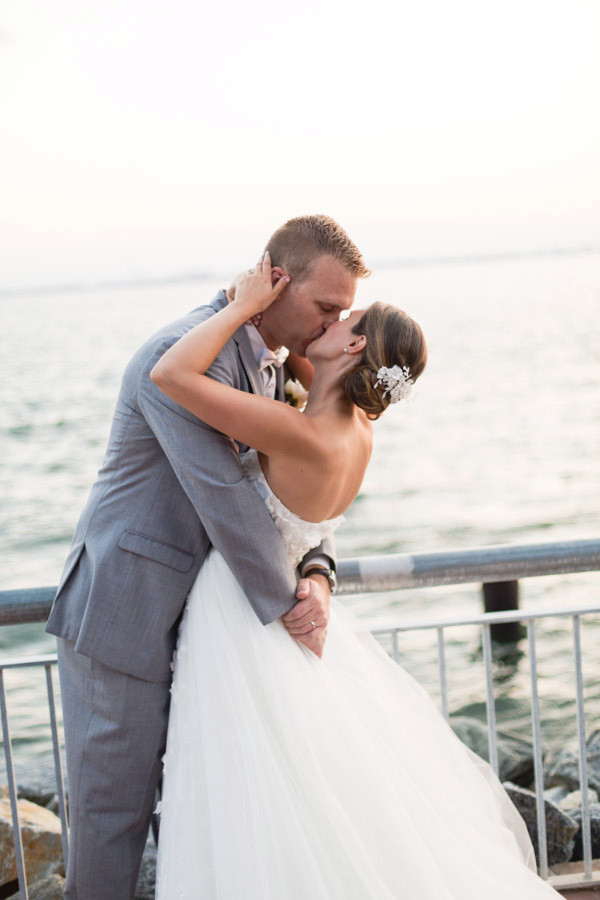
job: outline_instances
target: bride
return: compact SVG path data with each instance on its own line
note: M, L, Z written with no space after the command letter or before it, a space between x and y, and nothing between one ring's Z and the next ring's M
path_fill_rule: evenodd
M165 764L157 870L157 900L460 900L534 900L559 895L536 875L534 852L523 821L490 767L459 741L425 692L334 599L332 603L327 638L320 656L292 638L280 620L262 626L222 556L212 549L190 593L178 640ZM253 448L242 456L243 472L264 500L285 542L291 567L335 528L358 492L371 453L371 423L389 404L405 396L426 365L426 346L418 325L400 310L378 303L333 324L306 351L315 371L304 413L276 401L238 391L203 375L235 330L276 301L289 279L272 286L270 258L267 253L239 283L234 301L190 332L166 352L150 376L167 395L213 427ZM324 625L299 620L300 633Z

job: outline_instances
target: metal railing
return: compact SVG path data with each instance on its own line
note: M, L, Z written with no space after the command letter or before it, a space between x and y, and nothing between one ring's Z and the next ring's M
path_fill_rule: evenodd
M561 881L560 887L600 884L600 872L593 872L592 859L580 630L581 616L600 613L600 604L573 609L544 610L533 613L518 610L424 621L403 625L380 626L370 629L377 637L390 635L393 657L399 661L398 635L404 632L435 629L437 633L438 663L442 713L448 721L448 703L446 657L446 629L467 625L480 625L486 677L486 700L489 758L494 770L498 774L498 752L492 662L491 626L503 623L526 622L530 665L531 707L540 876L549 878L543 787L543 774L535 628L535 621L559 616L572 618L580 784L582 793L582 826L584 871ZM459 551L362 557L341 560L337 566L341 594L359 593L462 583L511 581L524 577L600 570L600 539L542 544L492 546ZM52 676L56 655L0 662L0 700L4 746L20 889L23 900L28 900L25 867L19 822L16 786L3 675L4 669L22 667L45 666L54 759L65 864L68 856L68 825ZM50 610L55 587L0 591L0 625L45 621Z
M593 614L600 615L600 604L568 610L560 609L529 613L517 610L470 617L451 618L418 622L403 626L389 626L370 628L371 633L377 636L390 636L392 641L392 657L400 662L398 636L402 632L436 629L437 635L439 680L442 712L448 722L447 681L445 654L446 640L445 629L467 625L480 625L486 681L486 710L489 760L495 773L499 774L498 748L493 680L491 628L495 624L503 623L526 622L529 655L534 772L539 855L539 875L546 880L549 876L545 808L542 749L539 705L535 621L567 616L572 619L579 770L579 779L582 796L582 836L584 856L583 878L573 874L562 886L569 887L584 883L588 885L600 884L600 872L592 873L591 832L585 727L580 626L582 616Z
M493 545L470 549L425 553L377 555L341 560L338 565L338 579L341 593L369 592L478 582L483 583L512 581L520 578L600 570L600 539L515 545Z
M0 707L2 722L2 731L8 787L10 800L16 863L21 900L28 900L28 893L18 805L17 789L12 754L12 746L5 690L4 671L8 669L43 666L45 670L49 712L58 800L64 863L66 868L68 860L69 842L67 810L61 757L52 669L57 661L56 654L0 662Z

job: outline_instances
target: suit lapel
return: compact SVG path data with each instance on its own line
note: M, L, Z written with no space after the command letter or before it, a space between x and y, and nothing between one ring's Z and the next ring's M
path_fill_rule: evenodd
M286 378L285 365L275 369L276 376L275 399L281 401L285 401L285 391L284 387Z
M237 347L240 360L249 382L252 390L255 394L262 395L262 383L252 348L244 324L234 334L232 338ZM225 291L221 290L210 304L218 311L227 305L227 299Z
M243 324L233 336L233 339L237 345L239 357L247 376L253 392L258 395L263 395L262 382L258 368L246 329Z

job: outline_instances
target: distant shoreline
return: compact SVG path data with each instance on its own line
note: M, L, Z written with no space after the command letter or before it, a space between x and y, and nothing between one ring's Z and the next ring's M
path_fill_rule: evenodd
M99 292L123 289L195 283L218 280L229 276L215 272L189 272L185 273L145 278L119 278L97 282L77 282L49 285L25 286L0 289L0 299L36 295L51 295L67 293L80 293ZM438 256L376 261L372 265L378 269L455 265L470 263L483 263L564 256L587 255L600 254L600 247L577 247L519 251L503 251L495 253L471 254L450 257Z

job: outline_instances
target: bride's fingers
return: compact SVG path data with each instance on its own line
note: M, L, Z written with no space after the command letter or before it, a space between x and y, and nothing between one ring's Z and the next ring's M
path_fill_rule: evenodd
M291 280L290 276L284 276L279 279L273 287L272 294L273 301L280 295L290 282Z

